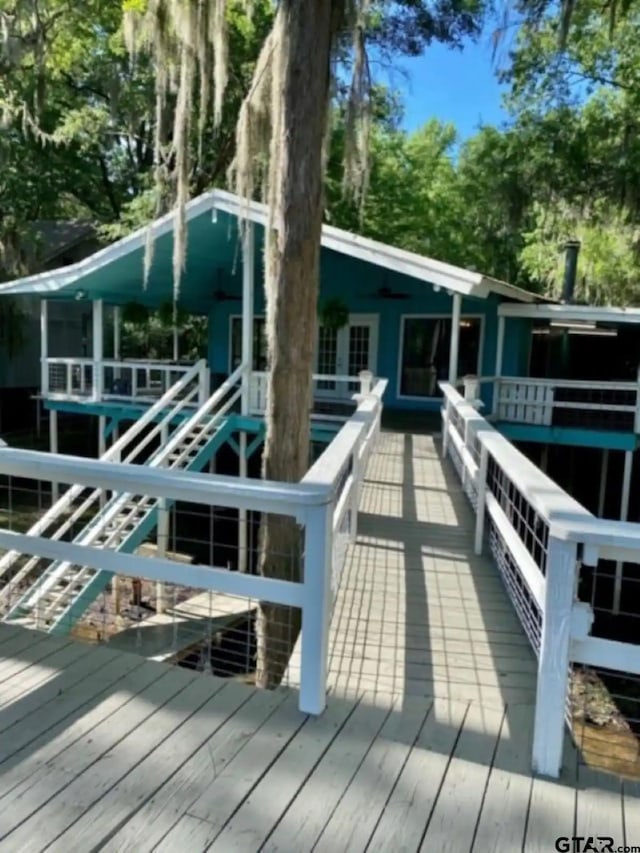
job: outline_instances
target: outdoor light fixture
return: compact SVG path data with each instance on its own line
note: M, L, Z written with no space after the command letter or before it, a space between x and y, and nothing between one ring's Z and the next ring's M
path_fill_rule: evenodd
M78 301L85 299L87 295L86 291L82 290L78 290L75 294L75 300Z
M598 328L594 326L593 328L582 329L574 328L568 328L568 335L596 336L609 337L616 337L618 333L617 329L611 328Z
M551 327L569 330L575 329L583 331L593 331L597 328L595 323L587 321L563 321L551 321L550 325Z

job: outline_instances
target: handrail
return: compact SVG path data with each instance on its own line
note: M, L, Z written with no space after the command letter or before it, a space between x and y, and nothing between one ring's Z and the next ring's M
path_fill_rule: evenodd
M164 410L168 403L198 375L203 361L197 363L153 405L117 440L101 458L101 462L119 459L122 449ZM61 512L68 508L73 502L84 490L85 486L72 485L29 530L30 535L40 535L59 517ZM0 576L13 564L19 554L10 550L0 560Z
M535 386L601 390L638 390L638 382L622 381L600 381L582 380L556 379L529 377L505 376L487 378L481 377L474 380L481 383L490 382L495 382L509 384L518 384Z
M440 386L446 399L452 404L478 438L504 470L508 472L515 486L526 494L528 500L536 511L551 524L565 524L570 520L593 520L594 516L545 474L494 427L448 383L442 382Z

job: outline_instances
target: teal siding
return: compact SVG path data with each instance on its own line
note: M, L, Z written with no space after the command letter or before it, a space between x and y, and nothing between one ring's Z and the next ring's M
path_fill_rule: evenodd
M502 375L509 376L525 377L529 375L529 364L531 348L531 338L532 320L523 318L506 318Z
M431 285L328 250L323 250L321 258L321 284L320 303L327 298L338 297L345 301L351 314L371 314L377 316L379 325L376 373L390 381L384 401L387 407L408 410L436 410L441 403L436 400L402 399L398 393L398 359L401 342L401 323L403 315L429 314L451 317L452 297L443 290L435 291ZM216 302L210 313L209 338L209 361L213 374L227 374L229 369L229 350L230 316L241 314L241 302L237 301ZM492 296L488 299L463 298L462 313L484 317L481 364L483 375L490 375L495 369L498 299ZM374 294L381 287L408 294L407 299L381 299ZM265 304L263 288L256 287L255 315L264 314ZM256 283L263 281L261 262L256 269Z

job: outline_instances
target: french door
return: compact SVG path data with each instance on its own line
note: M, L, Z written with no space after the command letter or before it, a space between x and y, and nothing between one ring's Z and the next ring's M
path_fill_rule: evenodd
M363 370L369 370L375 373L377 364L378 328L378 315L353 314L349 316L348 324L339 330L330 329L320 326L318 330L318 336L316 352L316 373L327 376L347 376L356 377ZM359 386L356 382L349 383L332 379L323 379L316 383L316 395L331 398L349 397L358 390Z

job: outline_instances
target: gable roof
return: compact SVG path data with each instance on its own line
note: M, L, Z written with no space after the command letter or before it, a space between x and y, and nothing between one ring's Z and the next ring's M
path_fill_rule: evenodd
M73 248L86 239L95 236L96 231L94 226L89 222L80 220L37 220L31 227L31 237L38 243L40 250L38 260L42 263L47 263L57 258L65 252Z
M519 302L533 303L540 300L538 296L515 286L481 274L404 250L324 224L321 238L323 247L449 290L462 295L486 298L491 294ZM173 231L175 213L171 212L115 243L76 263L59 269L22 278L0 286L0 294L29 294L52 295L73 285L78 285L86 278L129 254L143 250L151 233L154 240ZM211 211L215 224L218 211L265 226L269 215L265 204L244 200L234 194L221 190L213 190L194 199L185 206L187 223Z

